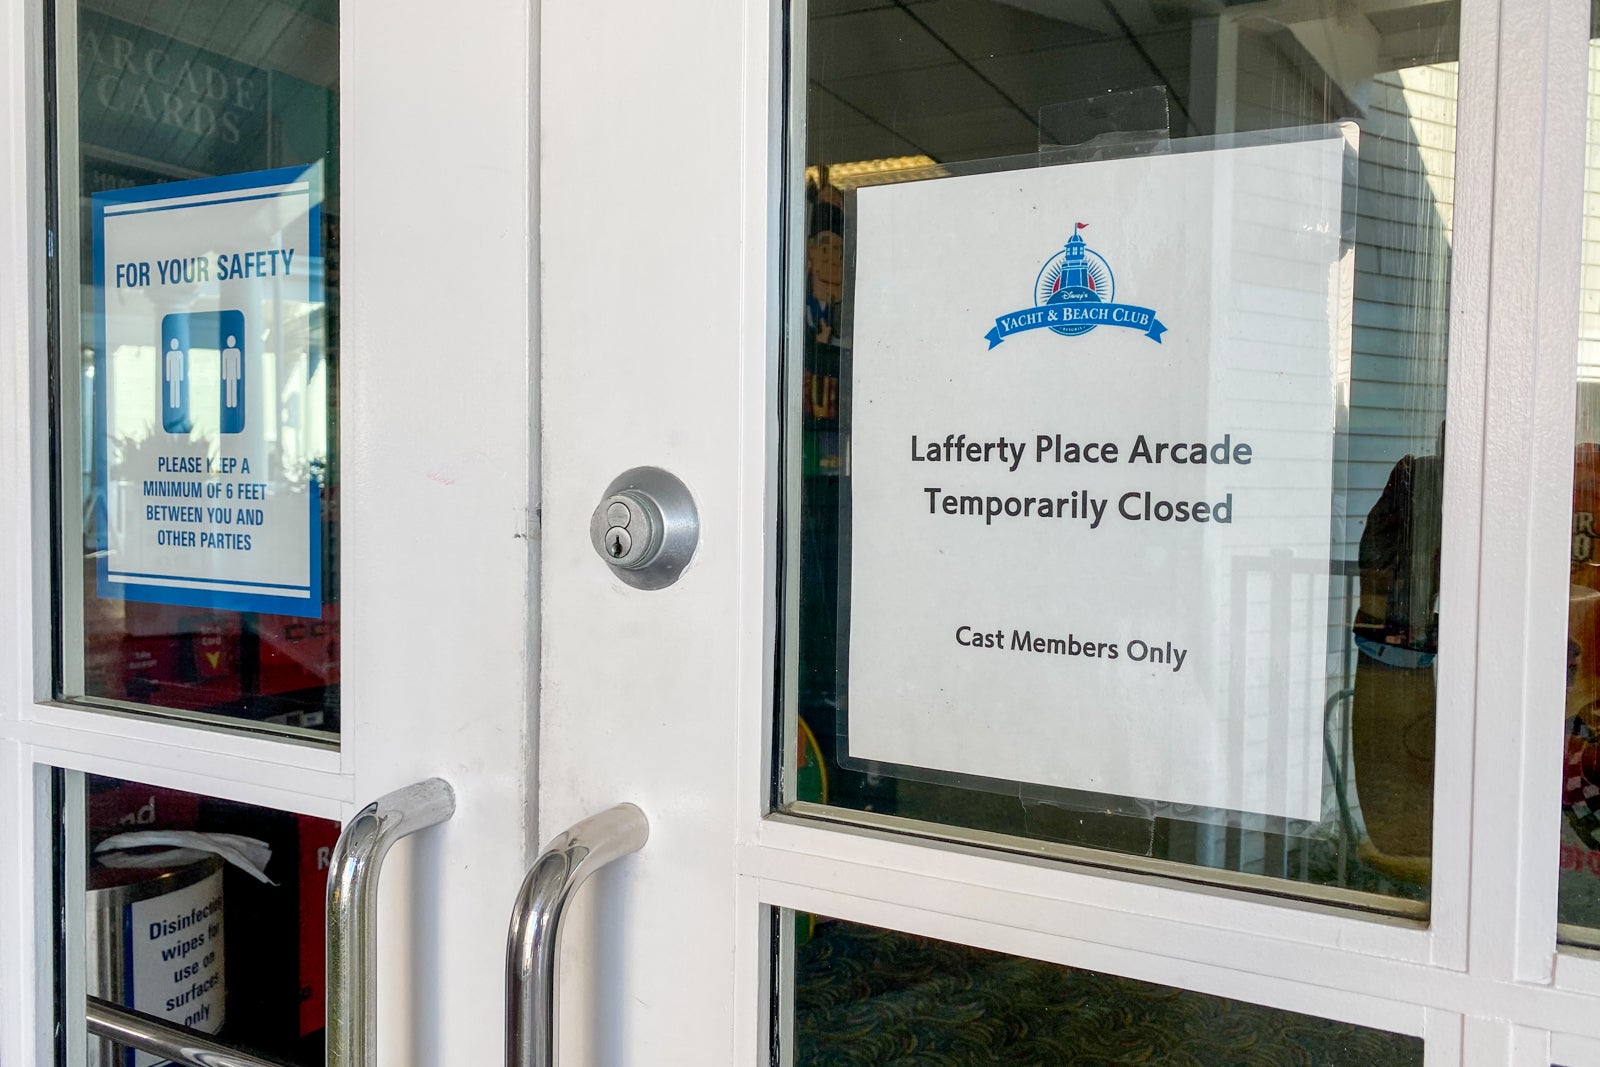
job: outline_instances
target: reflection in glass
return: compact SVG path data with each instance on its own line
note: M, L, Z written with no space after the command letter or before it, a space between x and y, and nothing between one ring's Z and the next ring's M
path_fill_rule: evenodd
M1570 593L1568 607L1567 693L1558 910L1564 940L1589 945L1600 944L1600 838L1600 546L1597 542L1596 516L1600 514L1600 38L1589 46L1585 188L1577 381L1576 444L1572 498ZM1600 22L1600 2L1592 5L1593 17Z
M947 829L1090 848L1424 901L1430 880L1442 451L1454 162L1458 6L1454 3L1250 5L1218 14L1210 5L1177 5L1157 16L1146 4L1009 4L983 0L891 5L813 0L806 17L803 256L789 299L791 379L800 425L788 436L800 587L788 633L796 653L782 801L891 816ZM849 623L851 538L885 534L850 526L854 198L861 187L986 169L1032 167L1167 151L1176 139L1312 127L1343 120L1359 126L1359 164L1346 200L1353 209L1354 290L1346 309L1351 340L1348 364L1338 367L1321 818L1308 822L1214 809L1181 808L1160 797L1115 796L854 759L850 755Z
M63 124L58 127L60 260L57 269L58 498L61 545L58 695L337 734L339 663L337 388L338 198L338 14L336 0L230 0L208 6L201 33L188 8L116 0L84 0L58 9L57 63ZM104 264L105 285L96 286L97 228L134 215L110 215L107 207L178 181L209 179L242 186L265 172L304 176L312 192L300 198L296 223L320 249L293 262L258 243L235 248L213 223L182 265L184 284L161 284L170 263ZM263 559L262 542L294 540L296 566L314 577L311 596L274 606L265 594L278 580L189 586L126 564L132 527L160 523L164 546L229 579L257 577L239 561ZM224 501L170 497L178 482L153 484L152 473L176 456L216 463L248 439L256 463L239 490L253 495L221 525L195 508ZM247 301L218 296L222 269L261 276ZM287 530L272 509L285 501L299 518ZM241 221L237 232L260 232L260 221ZM252 596L248 610L227 598ZM216 310L223 298L240 307Z
M816 916L779 912L793 917L796 943L792 976L794 1064L798 1067L875 1067L914 1063L928 1067L968 1067L975 1064L1156 1063L1205 1067L1250 1063L1315 1064L1319 1067L1405 1067L1422 1064L1422 1040L1223 998Z

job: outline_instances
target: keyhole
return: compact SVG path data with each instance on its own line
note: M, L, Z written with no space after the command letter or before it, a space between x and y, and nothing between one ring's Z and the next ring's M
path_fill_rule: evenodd
M621 561L628 558L632 547L632 537L625 526L614 525L606 530L597 547L604 555L620 566Z

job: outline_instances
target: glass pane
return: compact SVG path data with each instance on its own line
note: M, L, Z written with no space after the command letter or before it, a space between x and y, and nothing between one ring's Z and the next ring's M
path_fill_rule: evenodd
M1035 3L953 0L888 5L812 0L803 18L805 122L799 137L789 314L788 526L795 581L779 806L818 817L874 820L917 832L1045 851L1085 847L1297 883L1295 891L1344 899L1343 888L1385 896L1365 903L1419 915L1430 886L1441 485L1456 111L1457 3L1307 3L1290 16L1247 6ZM1345 171L1279 197L1270 168L1312 157L1343 137Z
M798 1067L885 1067L912 1063L929 1067L970 1067L977 1064L1156 1063L1202 1067L1230 1067L1245 1063L1317 1064L1326 1067L1398 1067L1423 1063L1422 1040L1191 991L1042 962L833 919L784 911L780 922L792 923L796 941L792 971L783 978L793 993L793 1063Z
M66 862L78 864L84 896L83 938L62 951L84 953L86 993L289 1063L320 1066L324 1057L324 902L329 858L341 828L336 822L118 779L69 775L83 799L78 827L69 827L58 844ZM90 1034L87 1062L106 1067L149 1067L165 1061L153 1055L120 1048Z
M212 716L336 737L339 675L337 390L338 16L336 0L214 0L200 9L114 0L63 1L56 6L56 286L57 494L60 522L58 697Z
M1600 946L1600 801L1600 634L1600 546L1596 542L1595 518L1600 512L1600 1L1591 7L1591 42L1589 50L1587 149L1578 360L1575 472L1573 485L1565 753L1558 913L1564 940Z

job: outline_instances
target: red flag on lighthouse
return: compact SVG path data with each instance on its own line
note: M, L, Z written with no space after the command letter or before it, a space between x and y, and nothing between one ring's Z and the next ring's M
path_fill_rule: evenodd
M1075 224L1077 231L1087 227L1088 224L1080 222Z

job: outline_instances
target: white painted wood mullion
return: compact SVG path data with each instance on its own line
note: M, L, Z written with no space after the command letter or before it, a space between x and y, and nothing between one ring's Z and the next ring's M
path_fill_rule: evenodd
M1463 1018L1458 1013L1443 1009L1431 1008L1424 1011L1424 1050L1423 1067L1460 1067L1463 1053Z
M751 976L751 981L738 983L734 994L732 1042L730 1048L738 1062L769 1063L767 1052L773 1045L773 1005L775 996L783 1002L780 1027L789 1030L785 1037L792 1037L793 982L784 979L779 987L774 984L773 952L776 946L774 932L793 928L793 917L787 913L774 913L772 907L762 902L759 881L740 877L735 892L734 973ZM793 975L793 938L784 937L782 948L784 963L781 974ZM792 1057L792 1044L785 1039L784 1046Z
M1477 634L1475 749L1472 771L1469 967L1477 975L1506 980L1549 980L1554 943L1561 724L1566 666L1568 569L1576 335L1577 246L1581 217L1581 165L1560 174L1574 146L1553 143L1574 136L1581 153L1586 70L1581 51L1557 37L1573 33L1584 43L1587 29L1562 16L1573 0L1534 4L1508 0L1500 42L1499 108L1517 120L1496 126L1487 395L1483 420L1482 545ZM1450 764L1440 762L1438 774L1448 777Z
M48 571L36 568L36 551L48 545L46 432L35 413L45 409L43 286L45 255L44 223L43 20L39 2L9 3L0 8L0 273L0 638L0 796L0 1040L0 1064L48 1064L52 1052L49 960L40 958L41 930L50 931L51 909L42 905L35 877L39 846L34 832L40 799L25 747L12 734L24 708L48 691L49 639Z
M1447 434L1441 551L1439 656L1437 669L1433 855L1431 897L1432 958L1441 965L1464 970L1467 962L1468 885L1471 849L1471 782L1470 775L1437 773L1437 769L1471 767L1474 741L1470 727L1476 695L1482 514L1484 506L1481 494L1490 280L1490 258L1501 0L1462 0L1459 61L1446 406Z
M62 768L263 807L341 821L360 804L355 794L349 777L319 775L287 767L207 760L203 770L179 761L142 761L149 754L148 750L121 756L31 745L27 750L35 766Z
M914 872L864 869L769 851L744 860L745 868L758 870L765 885L784 885L792 892L828 894L879 914L881 909L947 913L952 923L986 925L1041 939L1068 938L1175 961L1255 973L1280 980L1305 980L1332 989L1376 993L1436 1006L1452 1007L1451 992L1466 990L1466 978L1459 972L1386 954L1354 952L1336 938L1330 943L1313 943L1290 936L1208 923L1208 901L1197 894L1192 900L1192 917L1156 917L1137 905L1123 910L1105 902L1090 904L1050 894L965 885ZM905 928L892 920L882 925Z
M736 483L733 535L737 609L741 621L732 648L736 678L733 701L726 710L734 739L735 785L722 827L733 843L734 913L732 930L735 983L730 1062L794 1064L794 917L762 900L759 880L740 872L738 843L754 840L761 831L775 781L790 769L796 749L799 644L790 628L798 617L800 525L797 520L780 529L780 513L798 516L800 475L799 448L783 453L779 426L800 427L800 351L790 351L787 369L782 360L785 332L802 317L798 303L785 297L781 280L803 285L805 203L802 194L804 155L806 21L803 5L776 0L750 0L742 5L740 228L749 237L741 243L739 270L740 344L745 357L736 361ZM773 677L781 670L781 699Z
M43 32L39 2L7 4L0 24L0 184L7 194L0 204L0 633L15 635L0 650L0 723L16 719L22 707L47 694L49 679L49 571L35 566L35 552L49 547L47 426L41 414L48 410L44 352L46 336L43 277L46 259L44 213Z
M1528 485L1534 486L1528 588L1527 675L1519 724L1524 742L1516 796L1521 828L1513 858L1519 884L1515 924L1515 975L1522 980L1549 981L1552 975L1559 888L1559 860L1565 721L1554 709L1564 709L1570 575L1573 467L1582 244L1589 80L1590 4L1585 0L1555 0L1549 6L1547 39L1542 64L1543 140L1538 191L1540 211L1534 268L1537 284L1531 335L1534 346L1534 416Z
M1550 1059L1554 1067L1600 1067L1600 1038L1584 1037L1558 1032L1550 1036Z
M1554 983L1556 987L1595 996L1600 1004L1600 953L1590 950L1566 949L1557 954L1554 971Z
M836 887L857 895L893 894L884 887L905 876L948 887L977 908L991 907L995 915L1006 915L1007 907L991 903L1018 894L1162 922L1171 922L1378 957L1422 963L1429 959L1429 933L1420 924L1374 916L1330 905L1317 905L1088 867L1065 866L1048 860L986 853L974 847L901 839L859 829L815 826L769 820L762 828L760 843L741 849L741 869L769 877Z
M1533 1027L1513 1025L1510 1029L1510 1048L1509 1067L1551 1067L1551 1035L1549 1031Z
M183 761L201 771L214 769L207 764L226 762L276 765L328 776L347 774L348 754L322 744L280 739L260 734L243 733L217 721L199 723L145 716L132 712L114 712L63 704L41 704L24 707L22 721L10 728L14 736L32 743L93 753L131 752L145 747L165 753L168 760Z
M1170 986L1389 1031L1422 1036L1425 1022L1425 1005L1391 995L1387 989L1335 988L1322 983L1320 970L1304 968L1287 977L1274 968L1251 965L1266 960L1258 955L1230 965L1112 943L1090 924L1082 927L1079 935L1050 933L958 915L941 907L937 900L892 900L862 898L828 889L761 879L761 899L775 905L1033 959Z
M40 1034L50 1031L39 1011L48 1011L48 1002L39 1002L37 929L39 918L48 919L48 909L41 917L36 908L33 879L35 798L32 777L24 773L28 766L19 743L0 737L0 803L8 814L0 820L0 1063L30 1063L45 1049Z
M1462 1020L1462 1067L1512 1067L1511 1026L1501 1019L1476 1016L1468 1016Z
M1325 1004L1313 1013L1329 1014L1351 994L1385 998L1429 1011L1464 1015L1539 1030L1565 1030L1600 1039L1600 1014L1595 993L1457 970L1421 959L1403 959L1389 953L1356 951L1340 939L1322 945L1276 931L1210 925L1209 902L1200 894L1189 895L1190 916L1154 917L1142 900L1120 910L1112 893L1092 905L1054 893L1035 894L1023 885L1008 889L949 882L923 872L843 863L771 849L747 848L740 865L761 881L764 902L1029 955L1040 953L1004 945L1070 943L1080 946L1075 956L1056 960L1086 967L1103 952L1112 954L1130 976L1182 984L1176 977L1196 969L1219 976L1207 991L1260 1003L1272 1003L1270 985L1280 982L1325 990ZM1358 933L1367 920L1352 916L1341 932ZM974 941L973 930L988 931Z

